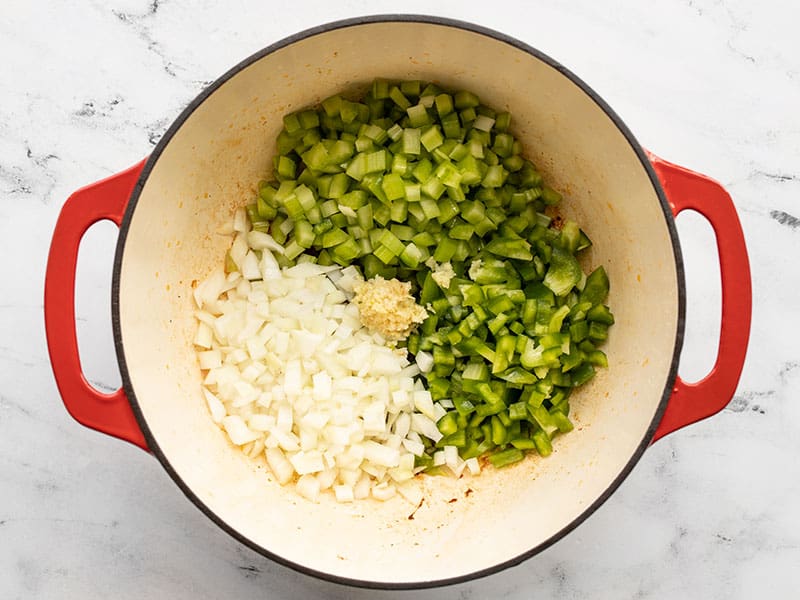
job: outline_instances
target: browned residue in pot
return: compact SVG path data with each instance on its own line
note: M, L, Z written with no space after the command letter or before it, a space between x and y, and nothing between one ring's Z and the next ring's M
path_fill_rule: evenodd
M414 516L417 511L420 507L421 508L424 502L424 498L423 498L416 507L407 518L409 520L414 520Z

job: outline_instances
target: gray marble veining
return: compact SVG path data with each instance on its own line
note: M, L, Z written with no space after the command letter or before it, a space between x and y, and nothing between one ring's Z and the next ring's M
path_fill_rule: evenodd
M209 83L250 53L299 30L339 18L398 10L397 3L360 0L285 3L199 0L81 0L74 2L5 0L0 15L0 385L0 598L347 598L686 598L795 598L800 588L800 401L800 272L796 263L800 241L800 47L796 31L800 8L792 1L696 0L665 2L573 2L435 3L407 0L403 11L443 15L479 23L515 36L559 60L595 88L622 117L643 145L664 157L719 179L733 196L748 240L753 279L754 309L749 357L735 398L718 416L676 433L653 445L618 491L584 525L535 558L497 575L449 588L401 594L351 589L311 579L267 560L232 540L187 501L154 459L131 446L80 427L64 411L49 367L42 316L43 273L52 229L61 206L72 190L127 167L147 155L180 110ZM82 256L77 318L83 356L93 384L113 390L119 383L107 319L113 228L95 239L95 251ZM714 279L704 270L714 262L703 225L681 217L679 225L687 265L689 327L681 364L683 374L699 377L710 363L707 339L718 331Z

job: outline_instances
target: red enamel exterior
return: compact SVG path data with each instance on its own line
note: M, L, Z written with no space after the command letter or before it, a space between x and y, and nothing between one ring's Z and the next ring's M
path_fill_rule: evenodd
M68 199L61 211L54 230L46 271L44 302L46 332L50 357L57 385L66 408L77 421L86 426L130 442L147 451L147 445L123 389L107 394L99 392L87 381L82 372L77 342L75 319L75 279L78 251L81 239L90 226L101 220L109 220L119 226L134 187L146 162L142 161L133 167L74 192Z
M668 162L650 154L649 157L675 216L685 209L695 210L706 218L714 229L719 256L722 301L720 337L716 361L709 374L698 382L689 384L677 377L671 397L661 422L653 437L654 441L673 431L713 415L722 410L733 397L744 365L750 330L752 306L751 276L743 231L731 197L719 183L707 177Z

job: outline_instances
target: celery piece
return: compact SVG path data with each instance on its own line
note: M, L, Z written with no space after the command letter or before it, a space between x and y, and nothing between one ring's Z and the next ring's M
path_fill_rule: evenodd
M390 225L390 231L400 240L404 242L411 241L414 236L417 235L415 230L408 226L396 224Z
M463 185L470 186L477 184L481 182L484 174L482 170L481 165L475 157L471 155L460 158L456 164L456 165L461 175L461 182Z
M361 252L359 244L352 238L348 237L346 241L334 247L330 252L332 259L336 262L343 265L348 265L351 261L359 256Z
M380 225L385 227L389 223L391 216L391 212L389 207L381 203L376 201L376 204L371 205L373 213L373 220Z
M435 237L431 233L427 231L423 231L415 234L411 239L418 247L428 247L436 245L437 242Z
M346 207L354 211L356 211L363 206L367 205L369 200L368 195L364 190L354 190L344 194L339 197L337 204L340 212L342 207Z
M357 103L349 101L345 99L341 99L341 103L339 113L343 123L346 124L353 122L358 116L359 112Z
M457 140L461 140L463 137L463 131L461 126L461 122L458 115L455 113L451 113L441 118L442 131L446 139Z
M305 220L297 220L294 225L294 239L302 248L307 249L311 247L314 241L315 235L311 223Z
M454 104L455 108L460 110L468 108L473 108L480 105L480 100L475 94L469 91L462 90L455 93L454 98Z
M284 257L290 260L294 259L306 250L294 240L292 240L285 246L284 251Z
M411 127L417 128L427 126L431 124L431 120L426 108L421 103L413 106L409 106L406 110Z
M321 244L323 248L331 248L345 242L350 236L343 230L337 227L334 227L322 234Z
M422 253L419 248L416 247L413 242L409 242L399 256L400 260L406 265L412 268L416 268L419 264L422 257Z
M476 110L472 107L468 107L460 111L459 115L462 122L466 126L471 124L477 116Z
M375 143L371 138L364 136L359 136L355 142L355 150L359 152L368 152L375 151L376 147Z
M365 159L365 173L377 173L385 171L387 166L387 156L385 150L381 149L376 151L367 153Z
M408 169L408 159L404 154L396 153L392 159L391 166L391 170L392 174L396 174L402 177L405 175Z
M511 120L511 112L502 112L497 114L495 124L495 130L499 132L503 132L507 131L510 126Z
M459 206L451 198L447 197L439 200L438 204L437 204L439 212L437 219L440 223L445 223L459 214Z
M488 188L497 188L503 185L508 175L508 171L500 164L496 164L489 166L481 182L481 186Z
M325 99L320 103L323 109L328 117L333 117L338 116L340 111L342 98L338 95L334 95Z
M403 198L405 194L405 185L400 175L395 173L389 173L384 176L381 184L384 192L388 200L395 200Z
M259 182L259 198L265 202L265 203L274 208L278 208L279 204L275 198L277 190L274 186L266 182Z
M492 362L492 374L495 375L504 371L508 368L516 347L516 338L511 335L505 335L499 337L496 344L495 354L495 358Z
M403 93L407 96L414 98L420 97L422 82L418 80L404 80L400 82L400 88Z
M421 185L421 193L434 200L439 199L445 190L444 184L437 177L430 177L425 183Z
M411 102L405 96L398 86L393 86L389 92L389 96L395 104L404 110L408 109L411 105Z
M453 112L454 108L453 99L451 95L446 93L442 93L435 97L435 104L437 112L440 118L441 118Z
M328 180L326 194L318 188L319 195L322 196L335 199L340 198L346 194L348 190L350 179L345 173L338 173L331 176Z
M327 219L339 213L339 207L338 203L334 200L327 200L329 201L322 202L319 206L320 213L323 218Z
M304 129L300 122L299 117L297 113L291 113L283 117L283 122L284 128L288 134L293 134L303 129Z
M361 181L367 172L367 162L365 153L359 153L351 160L346 169L346 174L357 181Z
M316 206L317 200L314 193L310 188L303 184L295 188L294 194L302 209L303 214L307 212L311 209Z
M421 184L426 183L433 173L433 166L430 160L425 158L418 162L416 166L412 171L412 176Z
M512 148L514 141L514 137L507 133L498 133L495 137L492 147L492 151L499 156L504 158L512 155Z
M493 127L495 123L495 119L485 115L479 114L473 122L472 125L473 128L482 131L489 132Z
M403 128L397 123L393 123L386 131L389 138L393 141L398 141L402 136Z
M378 100L385 99L390 97L390 82L384 79L376 78L373 82L371 90L371 94L374 99Z
M441 181L443 185L447 186L449 188L457 188L460 192L461 174L456 167L456 166L449 162L445 161L440 163L434 172L435 177Z
M561 194L548 186L544 186L542 191L541 198L545 204L550 205L555 205L559 204L562 198Z
M390 208L390 220L399 223L407 222L408 210L408 204L403 198L391 202Z
M431 125L423 130L420 137L420 141L423 147L429 152L430 152L442 145L444 141L441 131L438 125Z

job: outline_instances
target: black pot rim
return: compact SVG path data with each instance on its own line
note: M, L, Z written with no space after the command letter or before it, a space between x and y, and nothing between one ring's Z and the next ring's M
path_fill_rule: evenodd
M549 547L572 531L600 507L616 490L630 473L649 445L667 407L677 373L685 326L685 290L684 267L674 219L665 194L645 152L623 121L595 91L563 65L525 43L499 32L470 23L445 17L413 14L379 14L339 20L304 30L268 46L238 63L206 88L186 107L167 130L150 155L132 192L121 225L114 259L112 283L112 324L115 345L124 389L149 448L188 499L224 531L243 544L269 559L302 573L338 584L375 589L419 589L446 586L466 582L494 574L519 564ZM199 499L172 466L147 425L129 375L121 332L119 295L122 258L131 220L142 190L159 157L181 126L206 99L236 74L267 55L301 40L334 30L360 25L391 22L432 24L460 29L486 36L524 51L547 64L572 81L602 109L624 136L639 159L650 180L659 200L672 243L677 276L678 314L672 360L658 409L632 456L618 475L597 499L579 515L546 540L516 557L464 575L434 580L399 582L387 582L355 579L313 569L280 556L254 542L230 526Z

